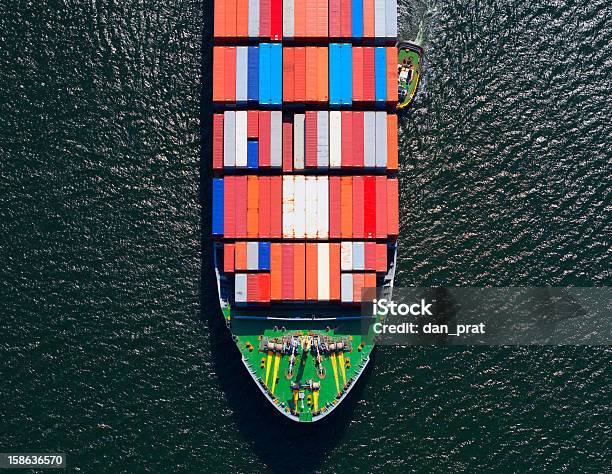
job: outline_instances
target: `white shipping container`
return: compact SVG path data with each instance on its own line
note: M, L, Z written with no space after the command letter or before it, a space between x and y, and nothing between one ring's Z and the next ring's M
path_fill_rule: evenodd
M364 242L353 242L353 249L352 253L353 261L353 266L352 264L354 270L365 270L365 247Z
M293 165L294 169L299 170L304 170L304 154L305 138L304 134L305 128L305 114L294 114L294 159Z
M236 143L236 113L233 111L224 111L224 167L235 167Z
M376 164L376 154L375 150L376 142L376 125L375 112L364 112L364 166L367 168L374 168Z
M374 0L375 28L375 38L384 38L386 35L386 0Z
M386 31L386 36L390 38L397 38L397 0L386 0L386 10L385 14L386 18L386 23L385 27Z
M318 189L317 184L317 178L314 176L307 176L305 179L305 222L306 220L305 229L305 235L307 239L316 239L318 227L317 222L318 199L317 192Z
M294 212L294 238L305 238L306 234L306 201L305 176L299 175L294 177L294 190L295 195Z
M247 270L258 270L259 264L258 260L258 256L259 252L258 251L259 247L258 242L247 242Z
M282 167L282 111L271 111L271 133L270 156L270 167Z
M318 293L318 300L322 301L326 301L330 299L330 274L329 251L329 243L319 243L317 249L318 259L317 266L318 285L317 289Z
M376 167L385 168L387 167L387 112L376 112Z
M327 239L329 236L329 181L327 176L318 176L317 181L317 239Z
M295 199L294 176L283 176L282 181L282 220L283 238L294 238L294 207Z
M352 254L353 250L352 242L341 242L341 271L351 271L353 267L353 258Z
M341 168L341 111L330 111L329 116L330 127L329 140L329 164L331 168Z
M236 47L236 102L247 102L248 75L248 47L244 46Z
M321 168L325 168L329 167L329 111L317 111L317 167Z
M255 38L259 37L259 4L259 0L249 0L248 5L248 37Z
M247 303L247 274L235 274L235 294L234 298L236 303Z
M353 303L353 275L349 273L342 273L341 276L341 302L346 303Z
M283 36L288 38L294 36L294 0L283 0Z
M236 146L235 167L247 167L247 111L236 111Z

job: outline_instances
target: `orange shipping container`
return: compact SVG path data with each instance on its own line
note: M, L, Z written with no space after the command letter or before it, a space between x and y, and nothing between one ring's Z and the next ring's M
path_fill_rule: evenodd
M285 48L283 52L283 100L286 102L294 102L294 68L295 48Z
M234 257L235 245L230 243L224 243L224 272L230 273L234 271L235 262Z
M316 36L323 38L328 36L328 0L317 0L317 27ZM327 52L327 48L322 48L325 49Z
M330 293L330 300L335 301L341 300L340 299L340 243L330 243L329 248L330 269L329 271L330 285L329 283Z
M388 155L387 160L387 169L393 171L398 170L398 122L397 115L392 114L388 114L387 119L387 151Z
M318 260L317 243L306 243L306 300L310 301L317 300L318 296Z
M232 102L236 100L236 47L225 47L225 64L224 81L225 79L224 88L224 100Z
M271 176L263 176L259 178L259 192L258 215L258 236L261 238L268 238L270 235L270 211L271 207L270 202L270 190Z
M387 244L376 244L376 272L387 272Z
M328 102L328 92L329 91L328 84L328 70L329 66L328 53L328 48L324 47L317 47L317 56L318 61L317 68L317 101L322 102Z
M306 2L309 0L294 0L294 33L295 37L302 37L306 36Z
M373 289L377 288L376 287L376 275L377 274L368 272L364 274L364 288ZM368 296L374 298L375 294L368 293Z
M311 37L316 35L317 27L316 20L317 22L317 0L306 0L306 8L305 31L305 36Z
M226 14L225 32L227 37L235 37L236 35L237 6L237 0L225 0L226 6L225 12Z
M282 279L281 268L281 257L282 255L280 243L272 243L270 247L270 269L271 273L270 296L271 300L280 300L281 298Z
M220 102L225 100L224 84L225 64L225 47L214 47L213 52L213 101Z
M396 103L398 102L398 76L397 72L398 58L398 51L396 47L386 47L386 58L387 62L386 66L387 72L387 102Z
M246 270L247 266L247 243L243 241L235 242L235 268L237 271Z
M299 301L305 300L305 280L306 276L305 263L305 249L306 247L304 243L294 243L294 281L293 279L294 286L293 290L294 292L293 299Z
M397 178L387 180L387 231L390 236L397 236L399 233L398 210L398 182Z
M236 28L236 37L248 37L248 6L249 0L236 0L237 7Z
M343 176L341 179L341 210L340 214L341 222L341 238L352 238L352 222L353 218L352 211L352 178L349 176Z
M375 34L375 0L363 0L363 34L365 38L373 38Z
M306 48L302 47L296 47L294 55L294 63L295 67L294 78L295 82L294 87L294 100L297 102L304 102L306 95Z
M358 303L362 301L362 290L364 286L364 282L365 278L363 273L353 273L353 302Z
M225 37L225 25L226 19L225 4L225 0L216 0L214 3L214 37Z
M270 179L270 238L281 238L282 234L282 185L281 176L272 176Z
M317 68L318 60L316 47L306 47L305 57L306 63L305 69L306 73L306 80L305 99L309 102L315 102L317 99Z
M247 176L247 238L257 238L259 234L258 232L259 210L259 185L258 176Z

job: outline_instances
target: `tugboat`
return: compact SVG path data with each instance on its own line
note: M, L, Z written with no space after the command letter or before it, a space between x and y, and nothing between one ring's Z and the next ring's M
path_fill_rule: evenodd
M420 78L423 55L423 51L421 47L413 43L407 42L400 42L398 45L398 98L399 98L397 107L399 110L408 108L413 101L416 94Z

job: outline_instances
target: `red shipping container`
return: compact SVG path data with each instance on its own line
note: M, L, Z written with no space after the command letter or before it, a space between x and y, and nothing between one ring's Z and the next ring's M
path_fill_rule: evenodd
M290 173L293 169L293 124L290 122L283 122L283 138L282 165L282 169L283 173Z
M364 238L364 176L354 176L353 179L353 238Z
M270 167L270 155L271 133L271 115L270 111L259 111L258 130L258 151L259 167Z
M329 0L329 37L341 37L341 0Z
M258 118L259 114L257 110L249 110L247 113L247 138L256 139L258 138L258 134L259 122Z
M363 47L352 47L352 63L353 85L353 102L361 102L364 100L363 97Z
M318 258L317 243L306 243L306 301L313 301L318 299Z
M374 38L375 32L375 0L363 0L363 32L364 38Z
M341 167L353 167L353 112L349 111L341 111Z
M247 176L235 176L234 198L235 204L235 238L247 238Z
M255 175L249 175L247 178L247 238L258 238L259 207L259 177Z
M388 114L387 119L387 169L391 171L396 171L398 168L398 122L397 115L392 114Z
M270 181L270 238L282 238L282 183L281 176L271 176Z
M289 301L293 299L294 289L293 281L294 275L293 267L294 261L294 251L292 243L282 243L282 270L281 299L285 301Z
M328 72L329 65L328 52L328 48L324 47L317 47L317 58L318 62L317 67L317 96L316 100L319 102L327 102L329 99Z
M271 31L270 36L272 40L282 40L282 32L283 26L282 22L283 12L283 0L271 0Z
M214 2L214 37L225 37L225 21L226 15L225 0L219 0Z
M387 238L387 180L386 176L376 176L376 238Z
M213 47L213 101L217 102L221 102L225 100L225 93L224 89L225 83L224 77L225 71L225 47Z
M305 143L305 167L316 168L317 166L317 111L307 111L305 114L305 136L306 134Z
M264 303L269 303L271 294L271 278L270 273L257 273L258 278L259 302Z
M364 247L364 269L367 271L376 271L376 250L377 244L374 242L365 242Z
M294 53L294 64L295 68L294 79L294 98L295 102L305 102L306 98L306 48L302 47L296 47Z
M399 233L398 210L398 180L394 178L387 181L387 233L391 236L397 236Z
M340 177L336 176L329 176L329 235L330 239L337 239L341 237L341 184Z
M322 38L328 37L328 0L317 0L317 25L316 36Z
M243 38L248 36L248 8L249 0L236 0L236 37L241 37Z
M294 78L295 64L295 48L283 48L283 100L286 102L293 102L295 99L294 90L295 76Z
M224 128L223 130L224 122L224 114L214 114L213 119L213 169L223 169L223 148Z
M352 38L352 0L341 0L340 31L340 36L344 38Z
M376 234L376 182L374 176L364 176L364 238L375 238Z
M341 237L344 238L349 239L353 237L352 230L353 211L352 198L352 178L349 176L344 176L340 178L340 202L341 209L340 213L341 229Z
M376 244L376 272L387 272L387 244Z
M364 167L364 116L362 111L356 111L352 113L353 122L352 129L353 139L352 143L353 145L353 167Z
M261 176L259 179L259 213L258 234L259 238L270 238L270 213L271 207L270 196L271 176Z
M226 101L235 102L236 98L236 47L225 47L225 56L224 91L225 95L224 100Z
M230 273L234 271L234 264L235 266L234 257L234 253L235 245L230 243L224 243L224 272Z
M248 273L247 276L247 302L259 302L259 281L258 274L254 273Z
M363 100L367 102L375 102L375 55L374 48L370 47L363 47Z
M233 176L226 176L224 179L224 238L234 238L236 234L235 198L235 182L236 178Z
M363 273L353 273L353 303L360 303L362 300L362 290L364 286L365 281Z
M315 102L317 99L317 67L318 59L316 47L306 47L305 57L306 61L306 85L305 98L307 102Z
M330 291L330 301L336 301L340 300L340 281L341 277L340 252L340 243L329 243L329 256L330 266L329 273L330 281L329 285Z
M260 22L259 27L259 33L260 37L265 38L270 38L271 34L271 0L260 0L260 4L259 19Z
M225 22L225 32L227 37L235 37L236 35L237 6L237 0L225 0L225 15L226 13Z
M398 63L398 51L396 47L386 47L386 63L387 85L387 102L394 103L398 103L398 75L397 71Z
M270 250L270 267L271 285L270 294L271 300L281 300L282 280L282 251L280 243L271 243Z
M305 243L294 243L294 288L293 299L299 301L305 301L305 278L306 274L305 267Z

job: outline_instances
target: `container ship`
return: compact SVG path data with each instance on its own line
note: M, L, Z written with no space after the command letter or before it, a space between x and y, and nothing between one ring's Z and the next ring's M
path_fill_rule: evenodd
M378 294L392 291L398 236L398 89L397 0L215 0L214 5L212 168L213 172L212 219L213 247L219 297L223 316L255 385L279 412L297 422L315 422L330 414L348 394L368 364L374 346L370 327L377 316L362 315L361 305L365 288L377 288Z

